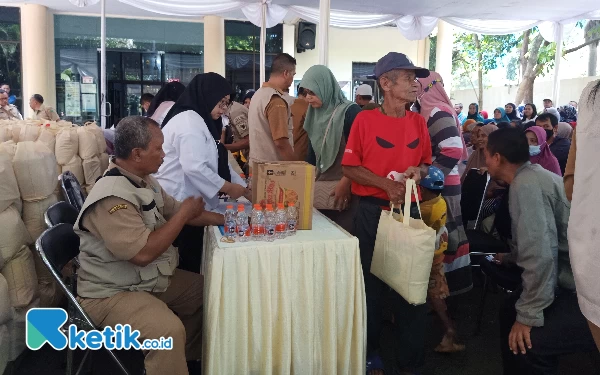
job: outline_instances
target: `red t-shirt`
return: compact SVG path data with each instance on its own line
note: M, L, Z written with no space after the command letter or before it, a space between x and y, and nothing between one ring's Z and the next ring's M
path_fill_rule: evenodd
M430 138L426 123L423 117L417 113L407 111L405 117L401 118L390 117L383 114L378 110L361 111L353 123L342 163L345 166L361 166L382 177L387 177L390 172L395 171L399 173L405 172L409 167L432 163L432 152ZM389 200L387 193L380 188L361 185L352 181L352 193L361 196L371 196L383 199Z

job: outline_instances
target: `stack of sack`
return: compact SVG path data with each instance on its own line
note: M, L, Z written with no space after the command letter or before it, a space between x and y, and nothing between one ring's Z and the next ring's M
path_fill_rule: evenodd
M109 157L106 151L106 142L102 131L95 122L90 122L77 129L79 144L79 157L82 159L84 179L83 187L88 195L96 181L108 167Z
M33 307L38 307L40 303L38 283L33 254L29 247L34 243L21 217L21 203L18 183L13 169L12 158L8 153L0 150L0 372L2 372L7 362L15 360L25 347L25 316L28 310Z

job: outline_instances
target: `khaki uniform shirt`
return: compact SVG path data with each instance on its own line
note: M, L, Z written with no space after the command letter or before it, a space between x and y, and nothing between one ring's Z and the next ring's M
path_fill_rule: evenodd
M276 89L267 82L253 96L249 112L250 136L250 143L256 145L261 145L261 147L251 147L250 154L250 162L260 162L279 161L279 156L274 141L285 138L291 141L293 139L292 130L290 126L291 112L288 103L284 98L284 93Z
M248 109L243 105L237 102L233 102L228 114L228 118L229 118L234 140L234 142L238 142L245 138L249 136L248 115ZM245 149L241 151L247 161L249 154L249 149Z
M143 221L141 212L137 210L134 206L124 199L113 196L102 199L93 206L89 208L82 220L83 226L93 235L104 240L107 248L119 259L128 260L134 257L146 244L151 231L146 226ZM154 186L147 181L111 163L107 170L117 167L122 174L144 188L151 189L160 189L164 202L164 207L158 211L168 220L179 210L180 202L169 195L159 186Z
M293 146L296 159L300 161L306 161L309 141L307 134L303 127L307 111L309 105L306 100L297 98L294 102L291 107L293 126L293 140L294 144Z
M4 107L0 107L0 120L21 120L23 119L16 106L10 104Z
M43 120L58 121L60 118L56 112L52 107L46 106L42 104L38 110L34 110L34 118L37 119Z

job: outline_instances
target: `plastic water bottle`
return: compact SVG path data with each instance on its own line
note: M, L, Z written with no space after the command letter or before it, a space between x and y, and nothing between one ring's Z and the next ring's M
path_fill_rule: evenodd
M288 203L287 214L287 234L288 236L295 235L296 233L298 217L298 211L293 202L289 202L291 203Z
M229 205L226 207L225 218L225 223L224 228L225 236L229 239L233 240L237 237L236 224L236 213L233 208L233 205Z
M236 219L237 233L238 237L238 241L245 242L249 241L250 237L250 228L248 220L248 216L246 212L243 203L238 206L238 211Z
M276 224L276 239L282 239L286 237L287 227L287 216L285 208L283 203L278 203L277 207L277 211L275 212Z
M271 242L275 240L276 221L275 214L273 210L272 204L267 204L265 216L265 240Z
M251 172L248 176L246 183L247 181L247 186L250 190L252 187L252 174Z
M255 204L253 208L251 216L252 238L255 241L260 241L264 240L265 232L265 216L261 206L259 204Z

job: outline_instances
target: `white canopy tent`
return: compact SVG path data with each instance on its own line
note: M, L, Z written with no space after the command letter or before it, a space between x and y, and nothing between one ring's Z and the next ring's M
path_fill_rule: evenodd
M426 38L434 29L440 19L454 26L471 32L500 35L523 31L538 25L543 36L548 42L557 42L553 98L557 98L559 87L558 72L562 50L563 30L581 19L600 19L600 3L596 0L573 0L566 2L559 0L534 0L527 2L512 0L501 2L490 0L468 0L457 3L451 0L427 0L400 3L396 0L245 0L232 1L192 0L68 0L79 7L101 3L102 27L102 43L101 62L104 69L105 13L106 6L114 6L120 3L161 15L181 17L199 17L209 15L217 15L225 17L236 17L242 12L245 18L261 28L260 74L261 82L265 80L265 46L266 29L288 19L301 18L315 23L344 28L366 28L395 24L402 35L409 40L420 40ZM327 65L328 57L328 27L319 29L319 63ZM104 128L106 115L105 94L105 73L103 69L101 73L102 123Z

